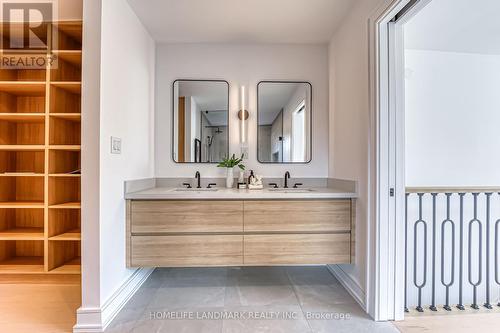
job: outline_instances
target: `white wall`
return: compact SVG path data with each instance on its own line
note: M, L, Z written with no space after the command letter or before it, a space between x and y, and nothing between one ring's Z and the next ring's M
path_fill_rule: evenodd
M498 151L500 144L498 129L500 122L500 100L497 95L500 85L500 55L486 55L471 53L461 53L410 49L405 51L406 83L405 95L406 145L406 186L493 186L500 185L500 173L498 169L500 158ZM429 167L423 168L423 163Z
M82 307L78 311L78 323L82 324L93 319L87 318L82 309L94 309L100 307L100 272L99 213L100 194L98 190L99 186L100 160L99 142L100 138L99 128L100 124L100 59L101 45L100 41L101 33L101 0L84 0L83 5L83 32L84 36L82 50L82 142L81 161L82 165L81 186L81 219L82 295Z
M368 285L368 268L375 257L372 245L369 258L368 251L372 244L368 244L368 226L375 222L368 219L368 210L369 190L368 185L370 133L369 104L368 40L368 19L377 8L388 1L384 0L359 0L346 17L334 36L329 46L330 74L330 157L329 177L354 180L358 182L358 190L356 232L356 250L355 265L343 265L339 267L359 290L359 297L367 299L369 290Z
M155 44L125 0L107 0L102 2L101 71L100 158L100 212L99 221L94 221L100 224L101 264L101 304L105 302L115 291L134 272L125 268L125 202L123 194L123 182L127 180L145 178L154 176L154 140L153 133L154 115L153 108ZM110 153L110 136L122 137L122 151L120 155Z
M248 127L249 159L246 163L247 167L267 177L282 177L285 171L289 170L293 177L328 177L328 58L326 45L303 45L273 44L250 45L226 44L158 44L157 48L156 79L156 121L155 172L157 177L193 177L196 170L200 170L202 177L217 176L224 176L224 171L210 165L175 164L171 157L172 85L173 81L180 78L207 79L223 79L228 81L230 85L229 121L230 153L239 153L239 125L237 115L240 85L248 86L248 108L250 112ZM256 141L256 86L260 80L294 80L311 82L313 89L313 157L311 164L295 165L264 165L257 162Z

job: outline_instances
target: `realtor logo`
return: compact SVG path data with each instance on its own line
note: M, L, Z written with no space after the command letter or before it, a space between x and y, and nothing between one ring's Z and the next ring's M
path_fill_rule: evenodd
M54 58L51 53L52 49L57 49L57 29L53 27L52 23L57 21L57 0L0 0L1 34L0 45L1 51L0 68L7 69L46 69L48 61L52 65Z

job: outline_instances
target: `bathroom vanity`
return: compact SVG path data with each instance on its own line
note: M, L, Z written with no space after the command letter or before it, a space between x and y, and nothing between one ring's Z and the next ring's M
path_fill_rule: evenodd
M127 267L177 267L287 265L310 264L336 264L353 262L354 250L355 194L330 188L245 190L229 189L189 189L157 187L126 194L127 204Z

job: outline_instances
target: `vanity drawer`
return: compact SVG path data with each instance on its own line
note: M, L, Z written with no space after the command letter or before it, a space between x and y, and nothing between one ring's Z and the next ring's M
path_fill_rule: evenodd
M251 265L322 264L350 263L350 233L342 234L284 234L262 235L244 235L244 265Z
M131 233L145 233L149 234L160 233L168 233L239 232L243 231L243 201L208 201L132 201L131 206Z
M331 232L350 231L351 227L351 202L348 198L338 200L278 201L244 201L244 213L245 217L244 232Z
M131 236L131 267L154 267L158 266L169 267L210 266L243 265L243 235L183 235L181 236Z

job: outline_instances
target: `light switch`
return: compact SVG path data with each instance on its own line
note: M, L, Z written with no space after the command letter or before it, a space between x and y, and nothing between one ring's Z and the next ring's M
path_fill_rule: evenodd
M113 137L111 137L111 153L114 154L121 154L121 142L122 144L121 138Z

